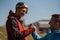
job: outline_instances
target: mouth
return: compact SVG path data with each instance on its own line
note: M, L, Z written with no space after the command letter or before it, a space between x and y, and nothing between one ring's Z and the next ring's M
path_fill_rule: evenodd
M24 16L24 14L21 14L21 16Z
M25 15L23 13L19 15L22 17Z

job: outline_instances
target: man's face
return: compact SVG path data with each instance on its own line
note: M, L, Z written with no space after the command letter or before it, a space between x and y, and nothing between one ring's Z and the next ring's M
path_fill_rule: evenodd
M26 14L27 10L26 8L17 8L17 10L18 16L22 17Z
M58 22L53 18L55 17L52 17L49 23L50 24L50 28L53 29L60 29L60 28L59 25L60 27L59 23L60 22Z
M54 21L51 17L50 23L49 21L50 27L50 28L54 28L54 24L55 26Z

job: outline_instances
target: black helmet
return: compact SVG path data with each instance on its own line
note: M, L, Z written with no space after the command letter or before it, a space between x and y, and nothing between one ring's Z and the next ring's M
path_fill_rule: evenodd
M28 6L23 2L19 2L16 4L16 8L19 7L24 7L28 8Z
M27 12L28 10L28 6L23 2L19 2L16 4L16 8L19 7L23 7L27 8Z

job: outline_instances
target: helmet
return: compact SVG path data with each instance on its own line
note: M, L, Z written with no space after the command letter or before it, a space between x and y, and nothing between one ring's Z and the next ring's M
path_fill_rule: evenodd
M18 7L24 7L28 8L26 4L23 2L18 2L16 5L16 7L20 6Z
M28 12L28 6L23 2L19 2L16 4L16 8L19 7L23 8L21 7L23 7L27 9Z

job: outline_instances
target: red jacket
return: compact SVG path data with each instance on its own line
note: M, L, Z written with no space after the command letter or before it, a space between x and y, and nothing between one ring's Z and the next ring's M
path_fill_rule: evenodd
M6 26L8 38L8 40L28 40L27 37L27 36L33 32L34 30L34 28L29 28L26 30L24 30L24 26L23 23L20 22L20 21L15 14L16 13L13 13L10 9L9 15L6 22Z

